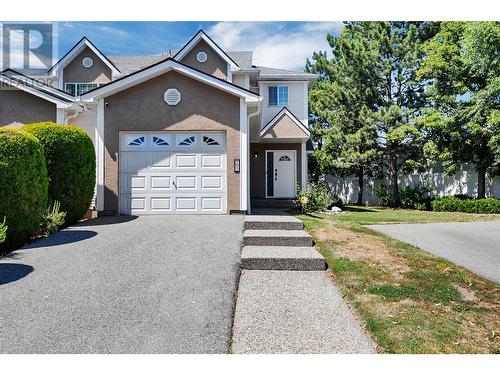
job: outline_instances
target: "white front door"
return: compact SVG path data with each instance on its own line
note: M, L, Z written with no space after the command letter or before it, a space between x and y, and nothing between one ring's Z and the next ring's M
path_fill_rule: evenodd
M267 165L266 170L268 175L266 179L267 183L266 189L268 198L294 198L296 194L296 168L295 151L291 150L269 150L266 157Z
M226 184L226 133L211 132L120 132L120 213L141 215L148 214L226 214L226 199L227 195Z

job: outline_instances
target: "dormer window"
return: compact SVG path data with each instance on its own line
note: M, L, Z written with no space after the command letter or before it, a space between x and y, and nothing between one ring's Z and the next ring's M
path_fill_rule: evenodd
M93 60L89 57L85 57L84 59L83 57L82 63L83 67L87 68L87 69L92 67L93 65Z
M269 86L268 93L268 105L271 106L287 106L288 104L288 86Z
M207 61L208 57L206 52L200 51L202 52L198 52L197 57L198 62L203 63Z
M79 96L97 87L99 87L99 84L95 83L73 83L67 82L69 83L65 83L65 91L69 94L75 96Z

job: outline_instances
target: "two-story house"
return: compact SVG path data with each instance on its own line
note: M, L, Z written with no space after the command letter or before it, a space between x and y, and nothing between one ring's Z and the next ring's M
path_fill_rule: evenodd
M308 90L316 75L253 65L251 51L225 51L200 30L178 52L157 56L106 56L84 37L48 71L45 78L53 81L50 86L13 71L3 71L0 80L7 89L0 90L0 125L41 121L51 121L79 126L89 134L95 144L97 165L96 208L102 214L221 214L235 212L250 213L252 199L278 199L295 197L298 188L304 188L307 182L308 102Z

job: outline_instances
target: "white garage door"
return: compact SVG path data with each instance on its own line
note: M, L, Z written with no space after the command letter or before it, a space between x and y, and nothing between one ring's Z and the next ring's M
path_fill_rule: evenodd
M219 214L226 213L227 188L226 177L226 133L204 132L184 132L180 133L168 132L120 132L120 212L127 214Z

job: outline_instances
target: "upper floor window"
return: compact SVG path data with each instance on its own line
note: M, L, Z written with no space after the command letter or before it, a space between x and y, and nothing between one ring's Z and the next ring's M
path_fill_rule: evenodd
M99 84L95 83L65 83L65 91L71 95L75 96L79 96L99 86Z
M283 106L288 105L288 86L269 86L269 105L279 105Z
M268 105L271 106L287 106L288 104L288 86L269 86L268 97Z

